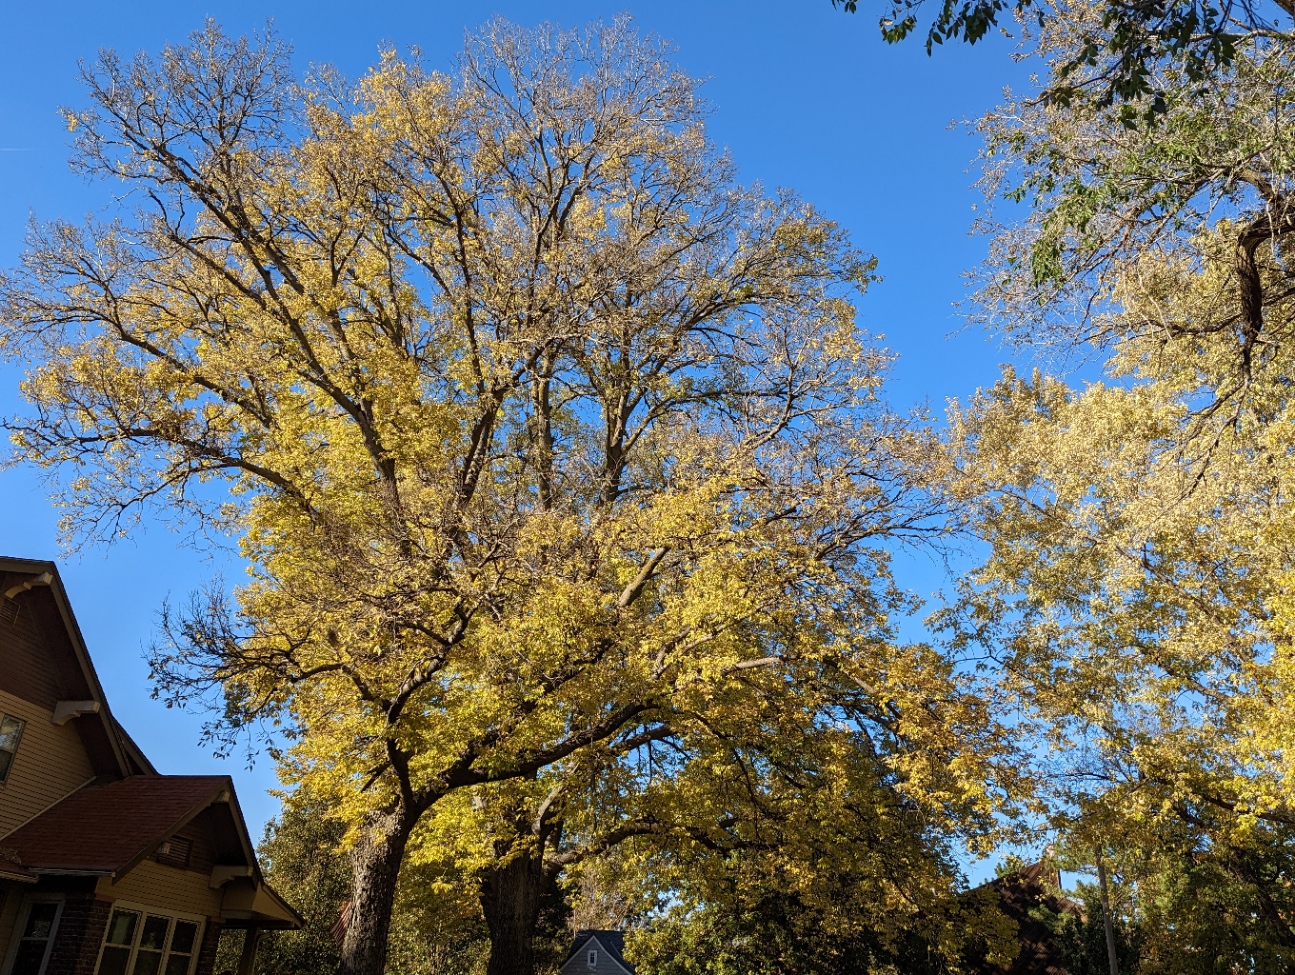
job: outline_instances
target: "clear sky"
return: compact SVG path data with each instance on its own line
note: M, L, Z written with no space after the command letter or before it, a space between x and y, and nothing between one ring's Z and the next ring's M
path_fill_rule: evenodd
M257 30L271 17L278 33L293 44L298 65L331 62L354 76L375 60L380 45L418 46L429 64L448 66L466 30L497 14L527 25L546 19L570 26L628 11L640 26L678 44L677 62L692 74L711 79L705 89L714 106L711 135L731 150L744 180L794 188L849 230L858 244L878 256L883 280L862 301L862 321L900 355L888 395L903 406L925 402L936 409L993 381L1008 353L980 331L963 331L952 304L964 294L962 274L983 256L984 243L972 237L975 135L954 123L992 108L1006 83L1023 84L1026 68L1010 60L1010 45L997 37L973 50L951 44L928 59L919 39L889 48L878 38L875 13L843 14L825 0L661 0L486 2L389 1L375 6L332 0L178 0L107 3L84 0L10 1L0 6L0 267L15 263L29 218L78 217L107 202L116 187L84 184L66 165L69 137L55 110L82 104L76 62L107 46L127 55L181 40L210 14L232 34ZM168 594L179 600L213 573L236 583L241 572L228 553L196 553L164 527L150 523L114 546L61 551L56 536L57 513L31 470L0 471L0 554L57 560L114 712L163 773L224 772L233 775L253 834L277 809L274 773L266 757L249 770L241 757L221 762L198 747L200 720L152 701L142 652L155 632L157 610ZM929 564L901 561L901 583L923 594L940 584ZM0 366L0 413L18 410L18 370Z

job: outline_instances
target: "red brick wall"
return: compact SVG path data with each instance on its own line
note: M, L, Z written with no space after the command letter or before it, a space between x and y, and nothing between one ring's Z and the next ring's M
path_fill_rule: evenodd
M54 944L46 969L46 975L93 975L99 949L107 926L112 902L95 899L93 895L70 894L66 897Z
M209 918L205 927L197 965L194 975L212 975L216 960L217 950L222 928L221 922L217 919Z

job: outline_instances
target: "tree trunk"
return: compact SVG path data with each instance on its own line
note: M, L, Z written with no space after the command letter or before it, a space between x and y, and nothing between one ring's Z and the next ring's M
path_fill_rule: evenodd
M535 965L534 944L544 889L542 848L516 856L505 864L490 871L481 881L480 900L490 936L490 953L487 975L534 975Z
M353 872L352 898L341 952L340 975L384 975L389 929L400 866L414 820L403 807L371 820L365 836L356 846L352 854Z

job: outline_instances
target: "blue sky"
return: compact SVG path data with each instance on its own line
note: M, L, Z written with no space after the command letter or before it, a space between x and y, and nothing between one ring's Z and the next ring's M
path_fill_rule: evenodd
M430 65L448 65L466 30L497 14L524 24L546 19L570 26L628 11L640 27L677 43L677 61L687 72L710 79L706 91L714 106L711 133L731 150L744 180L794 188L847 228L859 245L877 255L884 278L861 302L861 321L899 355L888 395L900 405L926 402L936 409L993 381L1008 352L980 331L960 329L953 305L964 293L962 274L983 256L984 243L968 235L973 216L975 135L953 123L993 107L1005 83L1023 84L1026 67L1010 60L1010 45L997 37L971 51L955 44L928 58L919 40L888 48L877 36L875 13L843 14L825 0L654 0L648 2L393 2L369 7L332 0L267 0L221 3L178 0L116 4L48 0L5 4L0 15L0 267L16 262L28 218L77 217L108 202L115 187L86 184L67 169L68 138L56 108L82 105L76 62L107 46L127 55L178 41L212 15L232 34L261 29L271 17L278 33L294 45L298 66L329 61L353 76L372 63L381 44L417 45ZM214 573L236 582L241 571L227 553L197 553L162 525L147 524L114 546L61 551L56 536L57 514L31 470L0 471L0 554L57 559L114 711L164 773L223 771L233 775L254 835L278 806L266 791L276 784L268 758L249 770L241 758L220 761L198 747L200 720L152 701L142 652L155 632L157 610L168 595L180 600ZM924 595L941 583L931 564L920 558L900 560L901 582ZM19 409L17 369L0 366L0 413Z

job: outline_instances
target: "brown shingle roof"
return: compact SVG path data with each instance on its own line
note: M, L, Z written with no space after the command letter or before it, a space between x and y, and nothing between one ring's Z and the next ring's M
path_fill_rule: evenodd
M232 782L225 776L136 775L109 784L82 788L6 837L0 845L13 850L23 866L36 871L49 870L120 875L151 853L153 849L216 799L223 792L232 790Z
M1057 914L1075 910L1075 905L1055 895L1055 875L1036 862L984 885L997 893L999 910L1016 925L1019 953L1009 966L992 965L981 957L969 959L971 971L976 975L1068 975L1061 958L1056 936L1044 921L1032 915L1037 908L1044 907Z

